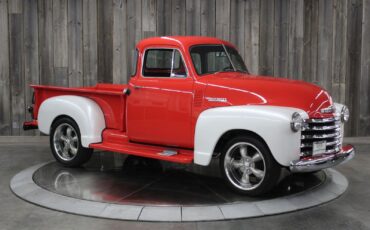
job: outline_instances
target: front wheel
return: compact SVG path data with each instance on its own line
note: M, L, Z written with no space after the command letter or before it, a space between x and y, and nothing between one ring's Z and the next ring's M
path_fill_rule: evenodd
M88 148L84 148L81 144L81 137L79 128L75 121L68 117L64 117L57 120L52 124L50 136L50 144L52 152L56 160L60 163L65 166L72 167L76 167L81 165L88 161L91 157L93 150Z
M281 168L272 156L267 146L262 141L257 138L248 136L241 137L237 137L230 140L226 145L221 155L220 164L220 170L226 182L233 190L246 195L255 196L264 194L271 190L279 180Z

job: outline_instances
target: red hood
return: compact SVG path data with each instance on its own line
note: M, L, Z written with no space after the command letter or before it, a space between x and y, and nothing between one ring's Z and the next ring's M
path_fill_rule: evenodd
M255 104L292 107L301 109L307 112L310 117L321 117L332 116L332 114L321 114L319 111L323 108L327 108L333 104L330 95L323 89L315 85L301 81L272 77L256 76L239 73L217 73L201 77L199 80L207 84L207 86L204 94L205 102L209 106L242 105Z

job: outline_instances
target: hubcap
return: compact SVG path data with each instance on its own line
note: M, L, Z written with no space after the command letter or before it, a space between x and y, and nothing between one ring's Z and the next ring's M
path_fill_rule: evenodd
M79 142L77 133L75 129L70 125L66 123L64 123L59 125L56 129L54 133L53 139L54 145L54 149L58 156L60 158L65 161L69 161L73 159L76 155L78 150Z
M252 190L258 187L262 182L265 176L265 161L259 149L255 146L247 142L238 142L229 148L225 156L224 165L224 169L227 177L232 184L239 189L244 190Z

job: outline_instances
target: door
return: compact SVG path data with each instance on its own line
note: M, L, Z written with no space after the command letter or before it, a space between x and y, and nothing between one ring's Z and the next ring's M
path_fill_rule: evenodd
M132 79L130 83L131 93L127 100L127 133L130 140L138 142L163 145L185 147L191 148L193 145L191 123L191 119L193 96L193 79L189 76L180 51L176 49L160 48L150 48L145 51L141 71L137 76Z

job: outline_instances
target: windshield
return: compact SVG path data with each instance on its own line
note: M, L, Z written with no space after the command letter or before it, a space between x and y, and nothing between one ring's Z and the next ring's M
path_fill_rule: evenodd
M231 47L226 46L226 51L223 45L200 45L196 46L193 46L190 50L191 57L195 68L198 75L208 74L212 73L221 72L248 72L243 60L235 49Z

